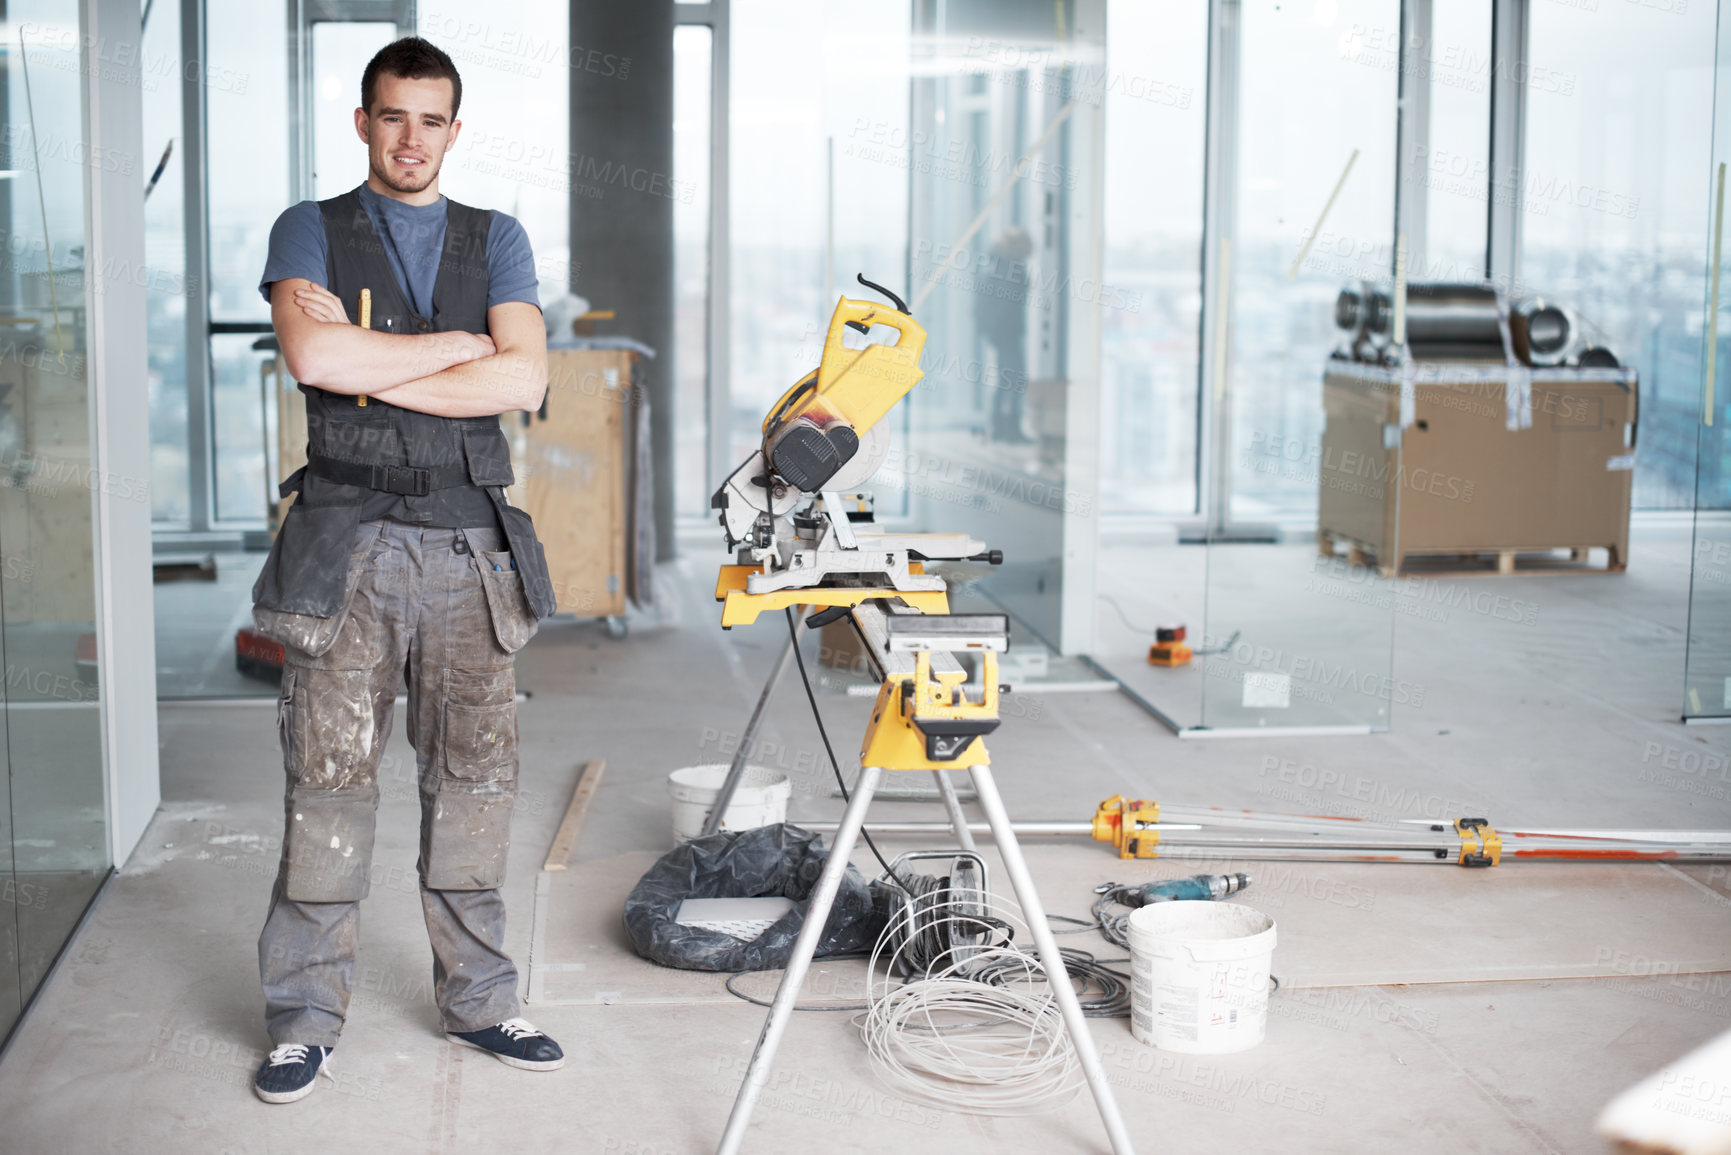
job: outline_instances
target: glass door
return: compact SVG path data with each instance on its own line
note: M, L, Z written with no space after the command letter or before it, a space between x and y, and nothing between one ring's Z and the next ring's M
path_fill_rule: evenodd
M1105 73L1113 79L1104 96L1104 283L1117 289L1103 322L1100 409L1100 528L1093 658L1137 696L1167 716L1193 725L1200 717L1201 678L1196 665L1162 666L1147 660L1159 627L1180 623L1201 630L1206 556L1201 546L1181 543L1173 522L1194 522L1199 512L1202 418L1202 323L1210 5L1189 0L1108 0Z
M1349 0L1317 6L1247 0L1222 22L1217 62L1232 85L1214 89L1223 143L1213 171L1223 174L1211 254L1217 307L1212 315L1214 488L1209 501L1204 627L1198 648L1202 725L1210 730L1277 727L1383 729L1389 724L1394 610L1388 574L1399 489L1398 441L1385 438L1389 388L1399 370L1337 374L1336 300L1344 286L1393 293L1401 9L1400 0Z

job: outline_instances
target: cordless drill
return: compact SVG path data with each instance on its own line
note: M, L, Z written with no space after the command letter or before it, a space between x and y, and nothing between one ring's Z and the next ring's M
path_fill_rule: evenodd
M1245 873L1226 874L1200 874L1186 878L1151 883L1138 887L1116 887L1115 899L1123 906L1137 907L1170 901L1195 900L1204 901L1217 900L1238 893L1249 886L1251 878Z

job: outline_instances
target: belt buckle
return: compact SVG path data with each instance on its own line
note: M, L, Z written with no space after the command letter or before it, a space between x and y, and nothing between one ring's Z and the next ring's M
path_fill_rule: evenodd
M430 492L430 471L419 468L392 464L383 466L385 486L381 487L388 491L405 495L424 496Z

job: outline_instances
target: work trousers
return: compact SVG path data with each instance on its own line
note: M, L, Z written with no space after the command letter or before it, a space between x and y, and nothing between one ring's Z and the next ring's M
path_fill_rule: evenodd
M416 753L416 781L421 809L419 893L432 947L434 990L446 1031L476 1031L517 1015L517 970L504 952L505 908L501 894L518 771L513 655L537 628L498 528L421 528L393 521L361 522L349 564L347 603L334 620L255 610L259 627L285 644L278 722L287 776L285 831L281 861L258 951L268 1030L274 1042L330 1046L338 1040L354 984L360 905L376 875L372 855L382 753L390 732L397 687L406 681L408 737Z

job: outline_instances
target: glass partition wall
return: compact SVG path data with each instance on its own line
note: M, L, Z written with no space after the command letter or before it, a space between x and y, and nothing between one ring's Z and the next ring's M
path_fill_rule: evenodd
M5 673L0 728L7 789L0 801L0 1039L40 984L111 867L95 632L94 507L87 349L87 300L99 290L87 263L86 182L92 163L84 130L79 10L70 0L6 4L0 43L0 222L8 242L0 274L0 651ZM143 479L102 478L111 500L149 500ZM142 84L173 84L174 73L155 72L146 64ZM136 164L137 157L113 157L113 164Z
M1711 168L1706 182L1711 204L1708 223L1706 320L1699 405L1692 418L1696 434L1694 518L1683 715L1687 720L1731 720L1731 432L1731 283L1725 263L1730 254L1725 243L1725 189L1731 157L1731 52L1730 3L1720 2L1713 98L1713 142Z
M1273 727L1387 728L1393 616L1386 578L1365 563L1361 542L1316 538L1320 493L1340 489L1371 511L1398 502L1398 454L1356 435L1359 391L1323 385L1337 337L1334 304L1344 285L1369 284L1390 292L1396 259L1395 184L1401 14L1400 0L1356 0L1313 6L1245 0L1215 57L1237 83L1216 118L1223 140L1215 164L1236 176L1222 188L1210 241L1215 271L1213 440L1216 469L1209 513L1203 638L1195 675L1201 682L1201 725L1211 731Z
M917 2L914 7L912 102L908 122L910 307L928 331L924 378L908 406L907 475L914 516L923 525L964 530L1004 553L1004 562L980 587L1055 651L1087 648L1081 634L1093 626L1091 549L1099 506L1093 433L1098 405L1101 318L1128 303L1123 289L1103 281L1099 242L1104 71L1104 3Z
M1355 541L1317 543L1319 493L1346 481L1368 502L1399 501L1380 438L1374 463L1355 445L1344 477L1327 433L1324 375L1337 344L1334 303L1343 286L1367 283L1391 293L1396 251L1395 185L1401 20L1400 0L1362 0L1299 6L1266 0L1213 4L1120 2L1109 10L1105 235L1109 270L1135 289L1137 309L1107 315L1100 437L1104 493L1095 648L1098 662L1183 735L1283 728L1369 730L1388 726L1394 616L1387 581ZM1172 667L1148 661L1158 628L1182 626L1196 659Z
M1484 0L1343 0L1297 5L1261 0L1169 5L1120 2L1110 5L1109 74L1157 59L1165 77L1183 82L1186 61L1205 61L1206 89L1192 115L1106 98L1106 242L1111 270L1155 228L1116 182L1136 165L1122 151L1160 158L1162 228L1202 243L1169 253L1162 271L1194 311L1157 310L1140 325L1166 321L1164 344L1144 343L1144 382L1109 324L1100 440L1103 474L1114 486L1104 503L1095 658L1182 734L1265 733L1270 727L1381 729L1424 691L1401 678L1393 645L1399 621L1413 647L1435 638L1436 600L1475 598L1498 582L1533 629L1531 588L1474 576L1464 555L1400 570L1413 517L1458 527L1501 505L1547 523L1546 541L1510 542L1498 564L1544 564L1541 546L1567 547L1577 569L1629 567L1629 536L1608 543L1597 528L1565 543L1577 520L1565 502L1542 516L1514 480L1483 464L1438 477L1413 453L1425 429L1423 389L1413 412L1396 365L1335 360L1349 342L1336 326L1336 296L1350 288L1394 314L1396 265L1407 283L1494 286L1510 303L1540 297L1566 308L1575 333L1566 365L1591 352L1580 385L1604 392L1604 422L1540 413L1545 435L1513 433L1528 447L1600 453L1598 470L1556 482L1601 514L1618 486L1637 511L1699 507L1689 712L1723 709L1726 674L1702 672L1726 632L1703 607L1731 585L1708 572L1724 548L1723 443L1700 418L1706 183L1713 21L1711 8L1497 3ZM1683 558L1679 525L1635 518L1636 577L1594 579L1593 595L1638 598ZM1463 435L1474 444L1512 432L1500 366L1481 383L1485 429ZM1148 648L1161 624L1184 625L1197 660L1171 669L1147 662ZM1191 374L1194 391L1160 393L1161 373ZM1131 397L1149 404L1160 430L1141 428ZM1200 187L1199 212L1175 201L1170 190ZM1419 354L1420 375L1461 356ZM1123 462L1139 450L1149 458L1143 483ZM1195 455L1170 450L1162 434L1190 439ZM1194 460L1194 486L1177 466Z

